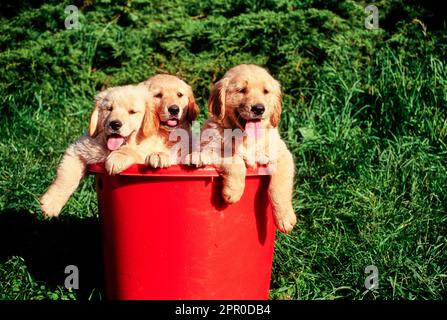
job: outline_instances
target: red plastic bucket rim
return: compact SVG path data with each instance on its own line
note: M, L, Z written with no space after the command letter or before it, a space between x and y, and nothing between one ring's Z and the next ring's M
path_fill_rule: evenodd
M219 172L214 166L207 166L199 168L196 168L192 166L180 165L175 165L165 168L160 168L154 169L142 164L135 164L119 174L122 176L143 176L166 177L181 177L185 178L192 177L219 177ZM271 175L270 169L266 166L259 166L255 168L247 168L246 176L262 176ZM88 165L88 172L95 174L102 174L106 173L105 167L104 163L96 163Z

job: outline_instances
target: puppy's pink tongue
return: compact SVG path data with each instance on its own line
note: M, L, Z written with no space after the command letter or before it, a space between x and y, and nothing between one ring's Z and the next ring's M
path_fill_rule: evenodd
M121 147L121 146L124 142L125 139L123 137L119 136L110 136L107 141L107 148L111 151L117 150L117 149Z
M245 131L249 137L255 138L257 138L255 139L262 138L264 134L264 131L262 127L261 121L247 121L247 122L245 126Z
M177 125L178 121L175 119L169 119L167 122L168 126L171 126L172 127Z

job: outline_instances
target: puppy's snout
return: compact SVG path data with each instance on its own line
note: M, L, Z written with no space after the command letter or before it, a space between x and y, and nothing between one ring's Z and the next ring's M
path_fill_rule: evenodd
M263 104L256 104L251 107L251 111L256 115L261 115L265 112L265 108Z
M114 120L110 122L109 125L110 128L116 131L117 130L119 130L122 126L122 122L118 120Z
M180 110L179 106L176 105L172 105L168 107L168 111L170 114L175 116L176 114L177 116Z

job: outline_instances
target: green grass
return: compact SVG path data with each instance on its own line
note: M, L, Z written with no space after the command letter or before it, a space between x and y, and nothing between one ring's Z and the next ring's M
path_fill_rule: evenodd
M97 207L92 178L86 179L64 209L60 220L48 222L40 218L37 200L52 180L56 166L67 146L85 131L95 92L109 86L139 82L156 73L167 72L179 75L192 85L201 110L200 120L207 118L206 102L211 84L232 66L242 63L257 63L265 66L282 82L284 94L281 131L296 159L297 170L294 206L300 221L290 236L278 234L272 278L271 299L446 299L447 293L447 101L446 24L440 17L442 10L432 10L415 1L378 1L381 30L364 29L366 2L305 0L301 1L272 0L256 1L224 0L190 1L73 1L81 10L81 29L65 30L64 25L66 3L27 1L0 15L0 178L0 299L101 299L97 281L97 248L88 244L97 243ZM87 270L79 292L63 289L64 267L74 261ZM379 290L365 290L365 267L373 264L379 269ZM8 1L1 8L9 8Z

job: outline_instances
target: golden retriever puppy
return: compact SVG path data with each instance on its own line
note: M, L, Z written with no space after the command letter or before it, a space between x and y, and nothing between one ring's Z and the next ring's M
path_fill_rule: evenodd
M204 125L202 132L202 147L199 160L195 159L195 163L201 165L213 163L217 165L223 177L223 197L227 203L236 203L241 197L245 188L246 165L253 167L257 164L264 165L268 164L271 171L271 179L269 187L269 194L274 214L275 222L279 230L286 233L290 232L296 223L296 217L292 205L292 200L294 169L294 163L292 155L284 142L280 137L277 127L280 119L281 107L281 90L279 82L272 77L265 69L255 65L239 65L226 72L223 78L213 86L208 102L209 106L210 117Z
M182 163L189 153L191 137L190 138L191 124L196 118L199 110L194 98L193 92L190 86L176 76L164 74L160 74L152 77L142 83L147 89L152 99L154 99L154 105L152 118L155 119L153 125L156 129L156 134L145 140L139 146L140 156L144 158L144 163L153 168L161 168L176 164Z
M40 200L41 208L43 215L49 217L58 216L62 208L76 189L86 173L87 165L92 163L105 162L106 171L110 174L116 174L126 169L134 163L142 161L134 150L139 142L152 134L154 129L152 125L151 112L145 112L152 108L152 99L144 86L128 86L110 88L98 94L95 99L95 106L90 118L89 133L68 147L58 167L56 177L54 181Z

